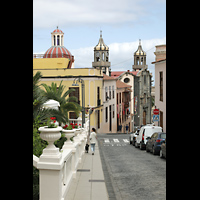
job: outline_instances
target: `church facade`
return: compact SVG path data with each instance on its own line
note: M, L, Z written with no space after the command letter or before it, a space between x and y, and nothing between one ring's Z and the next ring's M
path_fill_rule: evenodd
M148 67L146 64L146 52L142 50L141 40L139 40L139 44L138 48L134 53L134 65L132 65L132 71L129 70L125 71L113 71L111 72L111 76L116 78L127 84L132 86L131 99L131 109L132 107L131 113L132 131L134 131L134 127L138 127L142 125L149 124L150 124L152 120L151 117L151 89L152 75L148 69Z

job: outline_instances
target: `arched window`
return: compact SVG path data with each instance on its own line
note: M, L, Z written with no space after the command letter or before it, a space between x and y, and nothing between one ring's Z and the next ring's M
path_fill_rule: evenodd
M98 63L99 59L99 52L96 52L96 60Z
M60 36L58 34L57 39L57 45L60 45Z
M141 65L143 65L143 57L141 57Z
M55 45L55 34L54 36L54 47Z
M136 65L139 65L139 57L137 57L136 60Z

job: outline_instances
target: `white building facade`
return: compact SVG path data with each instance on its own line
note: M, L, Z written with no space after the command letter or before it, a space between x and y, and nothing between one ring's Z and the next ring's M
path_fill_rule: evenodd
M163 132L166 132L166 45L164 44L165 45L160 45L156 46L156 50L154 53L156 56L156 61L151 63L154 64L155 64L155 104L156 108L160 110L159 117L160 122L155 122L156 126L157 124L159 125L163 128Z

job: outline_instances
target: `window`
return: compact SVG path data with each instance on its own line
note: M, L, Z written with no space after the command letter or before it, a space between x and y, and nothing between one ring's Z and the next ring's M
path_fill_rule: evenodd
M111 86L109 86L109 97L111 100Z
M60 40L60 36L58 34L57 39L57 45L60 45L60 42L59 44Z
M113 119L114 117L115 113L114 110L115 112L114 107L114 103L113 105Z
M141 65L143 65L143 57L141 57Z
M113 98L114 100L114 86L112 86Z
M105 115L106 121L107 123L108 121L108 107L106 107L106 113L105 111L106 117Z
M76 90L74 91L72 91L69 95L69 97L72 97L73 96L77 98L78 102L77 102L80 106L79 93L79 87L69 87L69 89L73 89L72 88ZM78 115L77 117L75 112L70 112L69 114L69 118L72 119L77 119L78 117ZM74 102L76 101L70 100L70 102Z
M99 101L100 97L100 87L97 87L97 98Z
M139 65L139 57L137 57L136 60L136 65Z
M100 87L97 87L97 106L100 106L101 105L100 96Z
M107 101L107 95L108 97L107 91L107 87L105 87L105 101Z
M130 79L129 78L125 78L124 81L125 83L129 83L130 81Z
M160 101L163 101L163 72L158 73L160 74L159 82L160 92Z
M97 62L100 61L99 56L99 52L96 52L96 60Z
M100 110L96 111L98 112L97 114L98 126L98 130L100 127Z

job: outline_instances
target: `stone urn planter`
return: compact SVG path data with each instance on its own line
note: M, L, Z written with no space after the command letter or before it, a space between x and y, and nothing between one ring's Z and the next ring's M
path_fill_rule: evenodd
M48 128L48 126L43 126L45 127L41 127L38 129L41 133L40 132L40 137L44 140L48 142L48 147L47 145L46 149L51 149L51 150L55 149L59 149L55 147L54 142L60 138L61 136L62 127L59 126L55 128Z
M63 129L63 134L64 132L66 139L67 137L67 142L66 140L62 148L63 149L69 149L69 148L73 149L74 147L74 143L69 139L75 135L75 131L73 129L71 130L67 130Z
M75 135L75 133L74 129L70 130L63 129L62 131L65 135L65 136L67 139L68 140L64 143L71 143L69 144L74 143L69 139Z
M43 152L39 159L40 162L56 162L56 163L60 161L61 157L61 153L59 152L59 148L57 148L54 144L54 142L60 138L61 136L62 127L59 126L55 128L48 128L48 126L43 126L45 127L41 127L38 129L41 133L40 132L40 137L44 140L48 142L48 146L44 149L43 148Z

